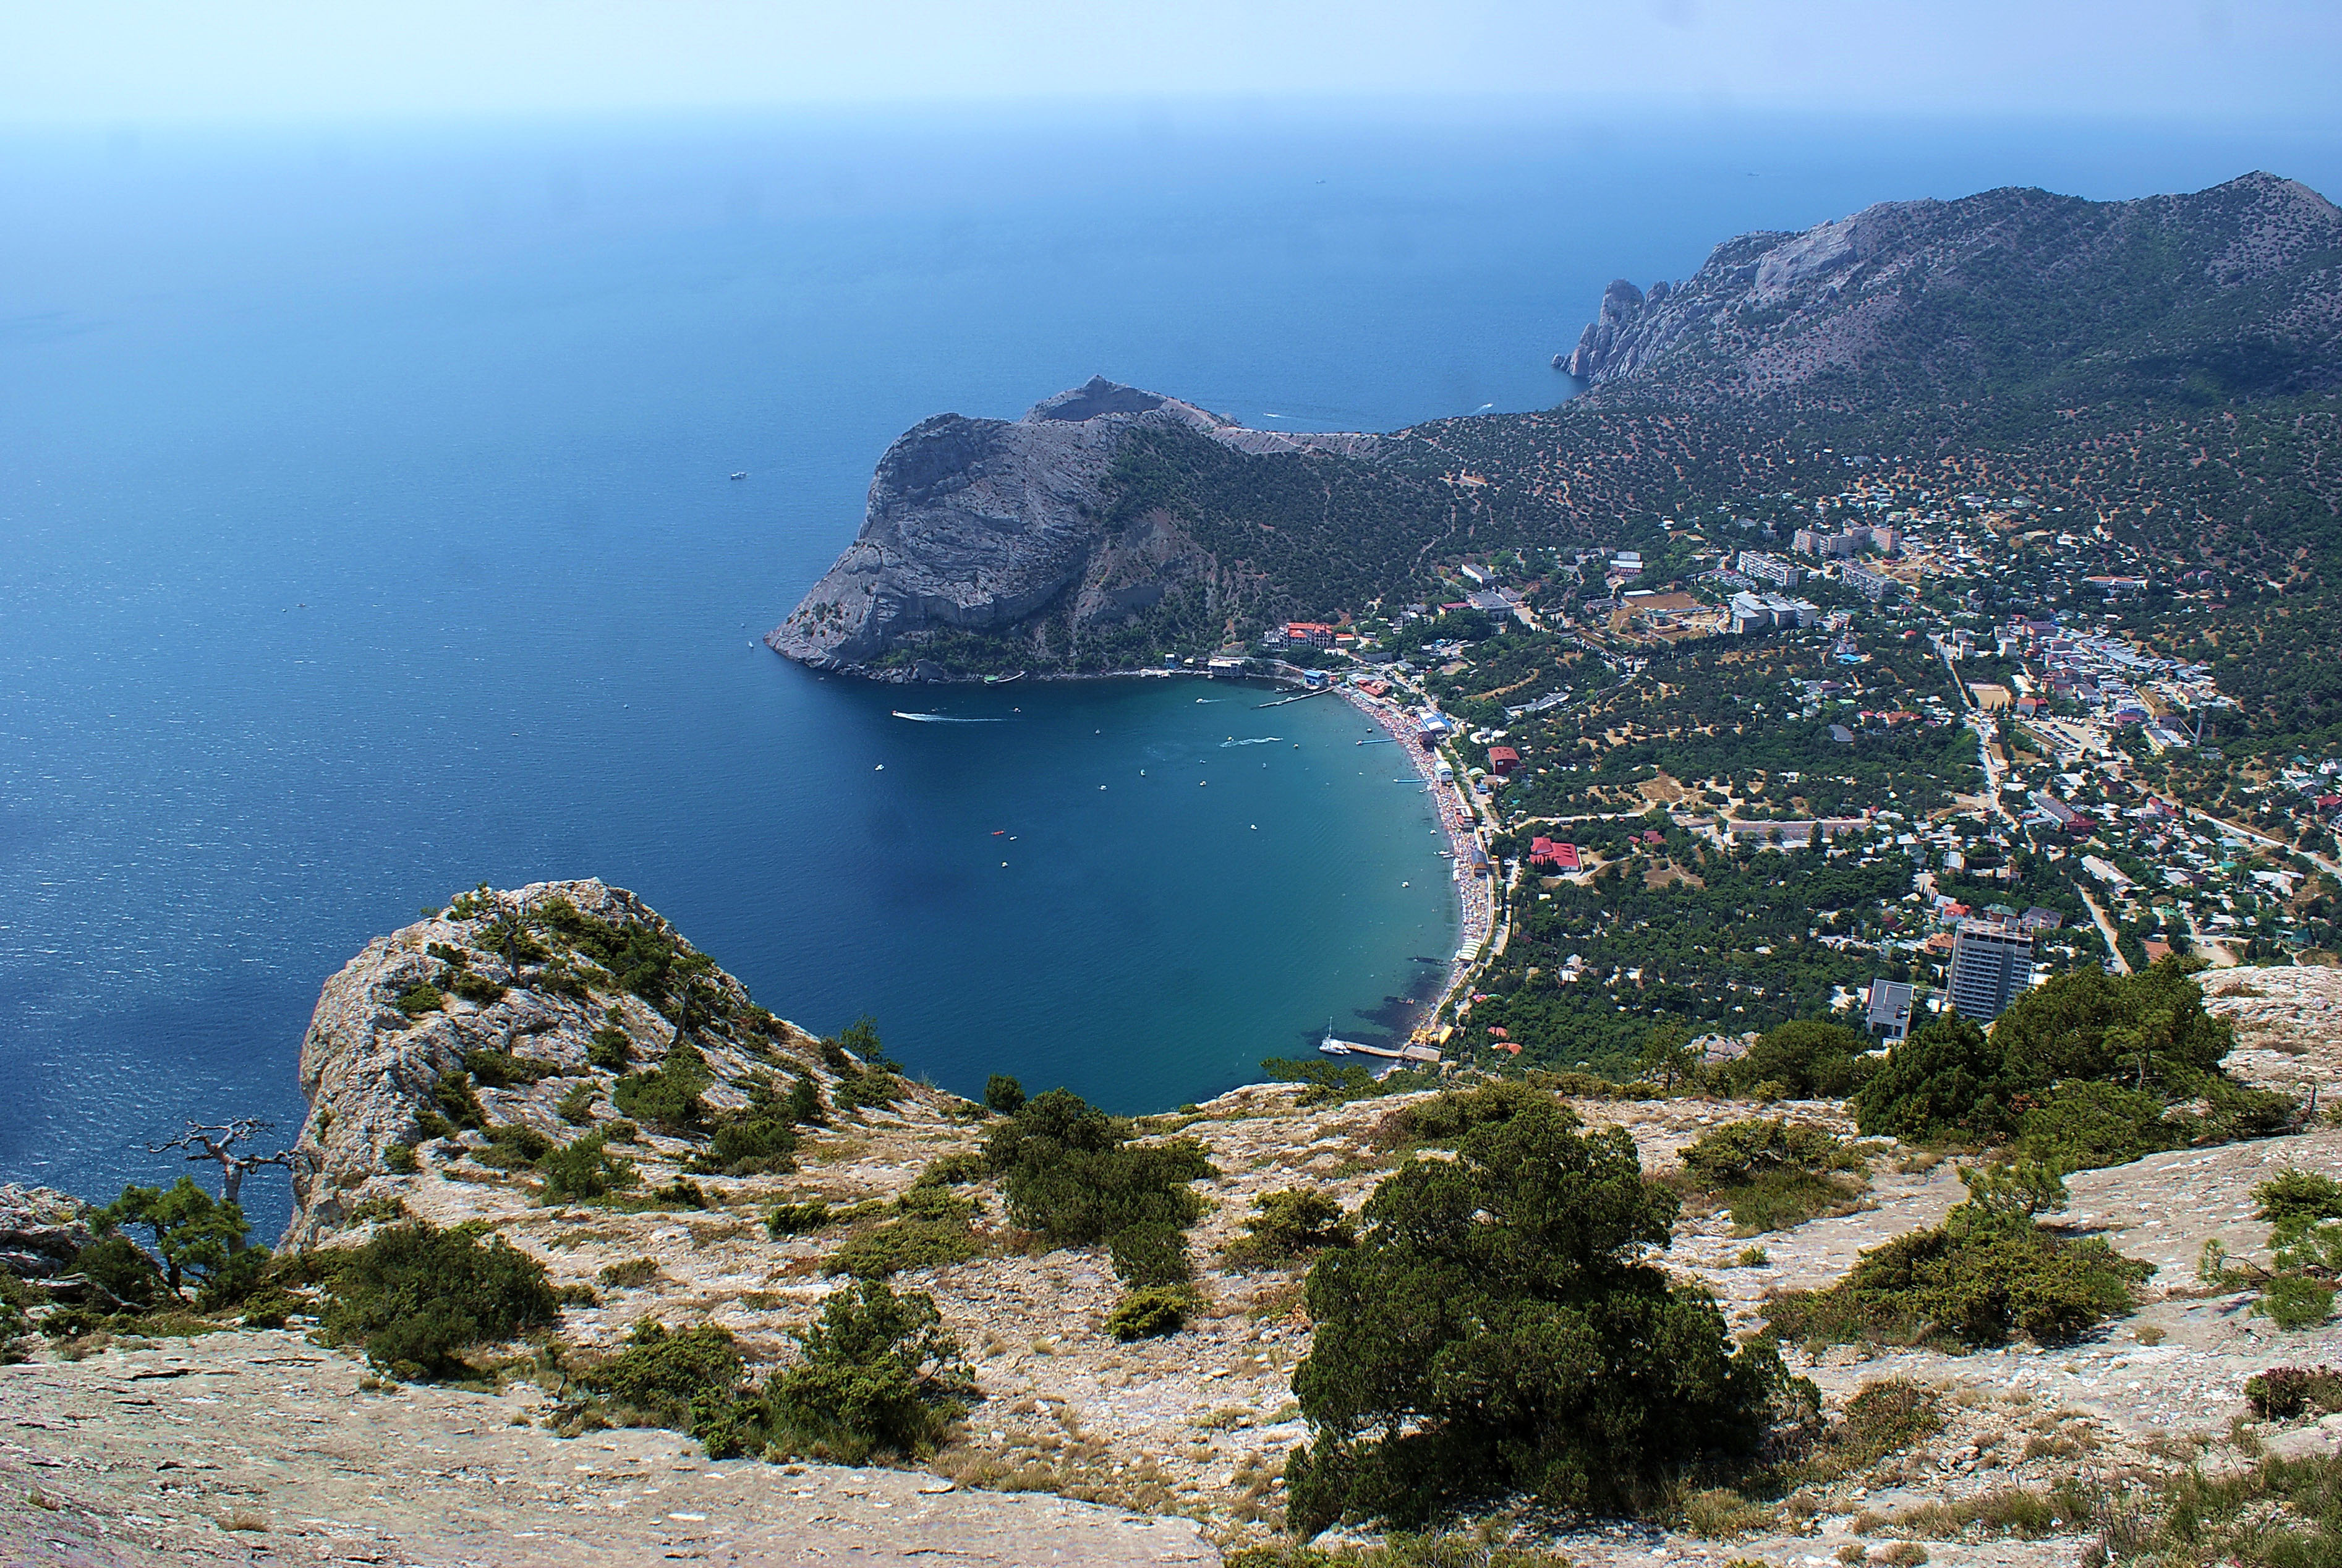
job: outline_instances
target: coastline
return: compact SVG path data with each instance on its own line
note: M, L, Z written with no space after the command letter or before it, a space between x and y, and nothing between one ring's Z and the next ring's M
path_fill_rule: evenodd
M1494 870L1486 879L1470 874L1468 855L1473 848L1485 848L1478 836L1475 815L1462 795L1462 786L1443 786L1436 778L1434 758L1416 743L1416 725L1404 708L1373 698L1345 680L1332 685L1346 701L1392 735L1434 797L1454 855L1451 881L1458 910L1458 935L1444 987L1420 1017L1418 1026L1435 1022L1481 963L1481 953L1494 931Z

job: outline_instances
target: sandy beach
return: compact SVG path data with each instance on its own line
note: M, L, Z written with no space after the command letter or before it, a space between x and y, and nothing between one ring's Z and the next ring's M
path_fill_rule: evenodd
M1335 685L1343 697L1391 734L1426 784L1436 804L1454 854L1453 870L1460 908L1460 924L1456 953L1476 954L1493 931L1495 876L1478 877L1470 873L1470 852L1480 845L1474 814L1463 797L1464 783L1444 786L1436 780L1435 759L1416 744L1417 724L1406 709L1374 698L1346 681ZM1475 960L1450 957L1446 986L1426 1015L1426 1023L1450 999L1474 966Z

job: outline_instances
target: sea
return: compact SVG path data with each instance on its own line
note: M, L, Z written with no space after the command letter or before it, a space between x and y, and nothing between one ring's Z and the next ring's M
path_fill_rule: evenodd
M1552 105L1306 105L1178 102L967 111L0 133L0 1177L99 1197L185 1168L156 1144L192 1119L302 1119L296 1057L319 984L366 943L470 885L595 875L636 890L786 1017L826 1033L866 1014L906 1070L966 1094L998 1072L1134 1114L1206 1099L1336 1031L1367 1039L1401 1028L1454 951L1457 899L1431 807L1393 745L1336 697L1264 709L1265 690L1179 679L907 689L814 674L758 645L857 530L870 467L893 436L937 411L1006 417L1099 372L1271 428L1384 430L1434 417L1550 405L1574 390L1554 369L1612 277L1682 278L1730 234L1804 226L1877 202L2026 183L2098 197L2197 187L2258 166L2342 187L2337 144L2230 128L1599 115ZM282 1183L246 1189L264 1234L285 1217Z

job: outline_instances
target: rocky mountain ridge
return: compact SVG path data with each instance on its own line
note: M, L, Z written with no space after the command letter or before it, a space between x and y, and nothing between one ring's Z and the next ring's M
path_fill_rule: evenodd
M941 674L937 666L880 662L919 634L943 630L1000 632L1056 607L1076 629L1114 624L1159 602L1174 587L1211 579L1218 564L1171 519L1154 515L1138 527L1108 533L1100 483L1131 435L1148 429L1185 430L1250 456L1307 451L1364 458L1376 451L1376 436L1257 432L1188 403L1099 378L1040 402L1016 422L942 414L921 423L892 444L876 467L861 530L854 543L766 641L776 653L813 666L904 680Z
M1556 365L1617 394L1699 402L1797 393L1905 395L1993 390L2067 394L2091 391L2267 393L2331 390L2342 380L2342 210L2300 183L2257 172L2201 192L2102 203L2011 186L1950 201L1887 202L1798 233L1756 232L1723 242L1691 278L1643 292L1627 280L1614 281L1574 349Z

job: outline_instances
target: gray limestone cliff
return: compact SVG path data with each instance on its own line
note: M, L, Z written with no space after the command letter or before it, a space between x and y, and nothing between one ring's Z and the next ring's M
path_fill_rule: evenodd
M314 1246L345 1226L385 1170L385 1148L424 1142L423 1129L443 1112L442 1084L465 1082L496 1124L526 1125L560 1143L616 1114L604 1098L581 1124L565 1123L555 1107L577 1084L606 1090L616 1074L594 1061L596 1033L616 1029L631 1064L656 1068L677 1039L673 1000L631 976L620 977L592 955L595 934L642 931L690 963L696 950L631 892L585 880L541 883L488 897L526 919L535 959L524 948L517 977L502 956L494 904L466 894L445 912L374 940L325 984L299 1054L300 1082L310 1108L295 1151L295 1212L284 1243ZM706 1058L716 1080L703 1097L712 1111L747 1104L735 1081L776 1063L819 1078L816 1040L751 1004L745 986L712 964L695 983L691 1042ZM517 1075L472 1073L484 1051L516 1060ZM424 985L438 994L435 1004L405 1011L399 1002ZM556 912L586 940L569 943L545 916ZM472 975L475 1001L455 994L455 979ZM485 1144L477 1131L459 1135Z
M2300 183L2257 172L2201 192L2102 204L2023 187L1998 189L1958 199L1884 203L1798 233L1755 232L1719 244L1691 279L1643 292L1624 279L1611 284L1573 352L1555 363L1594 385L1692 401L1806 391L1913 396L1991 390L2082 395L2187 390L2229 394L2329 390L2342 383L2342 210Z
M876 467L862 528L854 543L766 642L774 651L813 666L906 678L924 673L912 664L879 668L878 661L938 629L1003 632L1046 612L1064 609L1077 625L1116 620L1158 602L1166 591L1210 574L1209 555L1165 522L1109 540L1101 484L1124 443L1137 430L1181 428L1254 455L1307 450L1361 457L1373 454L1380 437L1352 434L1295 434L1251 430L1191 404L1094 377L1089 383L1041 402L1016 422L939 414L892 443Z

